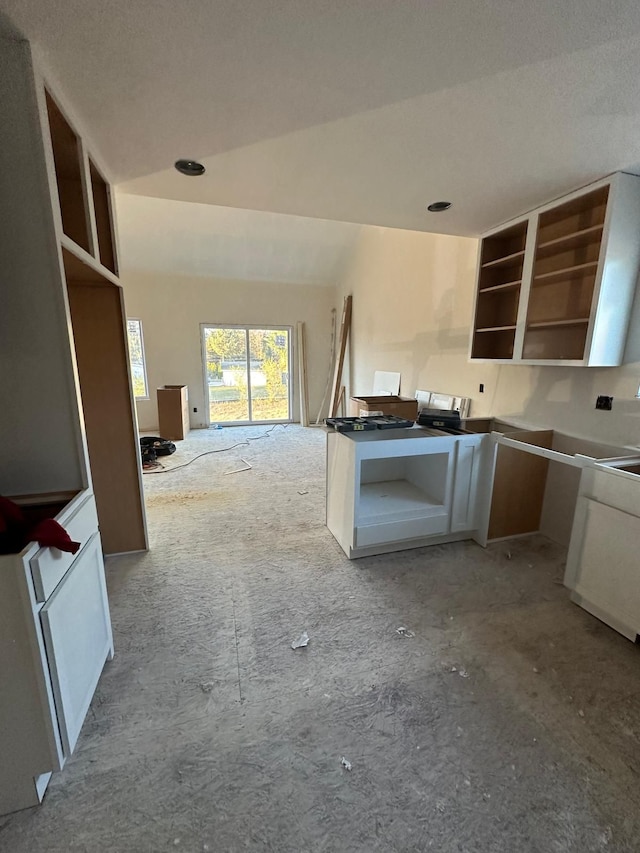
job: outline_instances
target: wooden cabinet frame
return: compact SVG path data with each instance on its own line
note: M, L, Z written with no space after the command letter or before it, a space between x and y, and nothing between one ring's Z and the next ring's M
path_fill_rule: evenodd
M129 360L123 290L118 275L117 233L110 186L105 177L106 172L76 117L36 67L35 86L55 231L55 245L63 292L67 325L70 330L75 379L80 398L83 450L88 462L88 478L95 493L104 552L109 555L148 548L135 403ZM60 162L77 166L77 174L69 197L64 196L67 186L55 169ZM74 239L86 232L86 239Z
M623 173L617 173L544 206L485 234L480 242L473 325L469 354L470 360L517 364L586 366L616 366L622 363L630 314L640 263L640 177Z

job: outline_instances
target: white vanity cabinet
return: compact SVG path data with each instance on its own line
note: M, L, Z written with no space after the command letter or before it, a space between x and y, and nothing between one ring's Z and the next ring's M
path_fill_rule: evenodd
M52 772L61 769L74 748L105 662L113 656L113 643L94 497L90 490L82 490L66 502L63 496L50 496L50 506L65 503L57 513L50 512L81 546L76 555L30 542L20 553L0 556L0 753L0 815L35 805L41 801ZM39 498L38 507L46 506L46 501Z
M449 435L438 431L415 427L410 429L340 433L327 432L327 526L349 558L364 556L471 537L476 528L476 501L481 452L485 437L480 435Z
M572 600L634 642L640 633L640 569L638 559L640 551L640 458L590 464L583 469L566 566L565 585L572 590Z

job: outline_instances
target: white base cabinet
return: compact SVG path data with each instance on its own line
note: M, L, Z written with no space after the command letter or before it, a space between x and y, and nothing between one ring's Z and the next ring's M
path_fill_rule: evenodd
M640 460L628 460L621 465L602 463L585 467L581 474L580 488L567 560L565 583L572 591L572 600L634 642L640 633L640 571L638 567L638 554L640 550Z
M327 432L327 526L349 558L364 556L471 537L476 529L478 480L484 435L448 435L438 431L415 427L411 429L341 433Z
M93 494L83 489L55 517L82 545L76 555L30 543L18 554L0 556L0 751L0 815L39 804L43 797L52 772L60 770L73 750L106 660L113 656L113 644L102 556ZM77 534L84 524L83 536ZM87 518L95 521L87 527Z

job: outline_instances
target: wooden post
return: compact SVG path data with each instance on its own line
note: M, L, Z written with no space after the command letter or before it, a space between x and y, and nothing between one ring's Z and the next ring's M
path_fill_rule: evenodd
M341 323L339 345L335 368L332 391L330 413L331 417L335 417L338 412L341 397L342 377L346 348L350 332L352 313L352 296L348 295L344 300L343 314Z
M308 407L308 387L306 357L306 348L305 323L301 321L297 321L297 343L298 365L299 392L300 404L300 422L302 426L309 426Z

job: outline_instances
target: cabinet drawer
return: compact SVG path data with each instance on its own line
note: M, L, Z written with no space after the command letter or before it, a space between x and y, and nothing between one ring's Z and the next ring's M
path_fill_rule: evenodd
M423 518L360 526L355 530L355 547L361 547L418 538L446 533L448 529L448 513L443 509L442 513Z
M56 548L45 547L40 549L30 561L30 565L37 601L42 602L48 599L78 555L61 551ZM83 547L98 529L98 522L94 496L86 493L77 496L56 516L56 520L64 527L72 540L80 542Z

